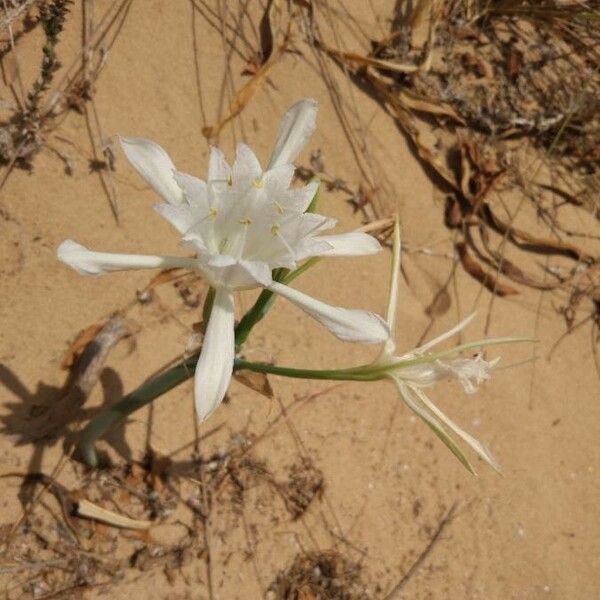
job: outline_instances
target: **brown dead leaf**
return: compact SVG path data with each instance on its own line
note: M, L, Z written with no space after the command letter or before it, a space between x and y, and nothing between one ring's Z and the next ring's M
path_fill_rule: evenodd
M317 600L316 596L306 587L303 587L297 590L297 594L298 600Z
M433 0L417 0L413 7L409 20L409 25L411 30L420 28L424 25L433 8Z
M61 369L66 370L70 369L81 355L90 342L92 342L97 335L105 325L106 321L102 321L93 324L81 331L70 345L65 354L61 363Z
M567 242L545 238L541 238L507 224L494 213L487 203L483 203L481 207L481 214L486 223L499 233L506 236L516 245L526 250L529 250L543 254L550 254L567 256L575 260L588 262L593 260L593 257L575 245Z
M180 268L171 268L162 270L156 275L152 278L148 284L145 289L147 290L155 287L159 285L173 281L180 277L185 271Z
M431 317L436 317L444 315L449 309L451 305L451 298L447 289L444 285L436 292L430 304L425 309L426 314Z
M464 146L461 146L460 157L460 187L463 195L466 199L470 199L472 197L474 190L472 190L471 186L473 182L473 173L471 167L471 162L469 158Z
M507 62L507 73L510 79L514 80L518 76L521 71L523 64L523 60L524 58L523 53L515 48L511 48L509 56Z
M452 195L449 195L446 202L446 206L444 216L444 221L446 226L451 229L460 227L463 222L463 216L460 204L456 197Z
M203 127L202 134L208 139L216 137L223 127L241 113L257 91L265 83L273 68L285 53L287 48L287 42L289 35L289 26L283 43L276 51L272 52L268 61L264 63L250 79L238 90L229 106L229 114L215 125Z
M449 117L462 125L466 124L462 116L458 113L448 104L439 100L424 97L407 90L399 90L396 92L399 101L405 108L420 112Z
M500 283L496 275L486 272L477 261L472 256L468 251L467 246L465 242L457 242L455 246L462 265L466 272L481 283L493 293L501 297L518 294L517 290L507 285Z
M265 373L259 373L249 370L244 369L235 371L233 377L239 382L251 389L271 399L275 396L269 381Z
M548 290L555 289L561 285L560 283L548 283L538 280L525 272L513 262L505 258L501 258L496 254L494 257L501 273L518 283L537 289L544 290Z
M279 10L280 0L269 0L260 22L259 27L261 50L261 64L265 64L270 58L273 52L275 45L275 39L276 29L274 25L275 12Z
M515 282L535 289L546 290L555 289L561 285L561 283L542 281L523 271L521 268L497 251L492 249L490 244L488 227L487 229L482 223L479 228L481 240L486 251L489 256L479 255L488 264Z
M461 61L464 67L471 71L479 78L493 79L494 75L492 66L480 56L472 52L464 51L461 56Z
M440 177L453 189L461 194L462 190L456 180L456 176L448 166L443 158L435 154L433 150L423 143L413 115L409 107L401 101L395 92L391 90L389 85L385 82L371 70L368 70L366 74L369 81L382 100L389 107L401 128L409 137L413 143L418 154L423 161L429 164Z
M332 56L341 60L367 67L372 67L396 73L414 73L420 70L421 66L414 64L405 64L390 60L381 59L374 57L364 56L354 52L347 52L331 47L322 45L322 49Z

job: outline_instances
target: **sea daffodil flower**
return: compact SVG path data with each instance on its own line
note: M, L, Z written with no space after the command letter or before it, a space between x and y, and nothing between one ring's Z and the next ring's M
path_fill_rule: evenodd
M457 334L467 327L475 315L470 315L452 328L434 339L411 351L399 356L395 355L396 344L393 336L397 303L400 272L400 238L398 222L394 230L392 273L386 320L392 334L386 342L378 359L371 365L370 369L390 378L394 381L405 404L428 425L469 471L475 472L470 462L448 431L450 431L463 440L486 462L496 470L500 470L499 464L487 448L443 413L429 398L424 390L442 380L454 379L459 381L467 393L471 394L476 391L479 384L490 378L491 371L499 359L486 361L480 353L471 358L459 357L460 352L497 344L524 341L524 338L490 338L460 345L450 350L431 352L434 347Z
M207 181L179 172L165 151L154 142L139 138L121 138L121 145L130 163L165 202L155 206L156 211L182 234L181 244L192 249L195 257L146 256L93 252L71 240L64 241L58 248L58 258L82 274L91 275L128 269L179 267L199 271L216 292L195 374L195 400L199 419L206 419L221 402L230 382L234 361L234 291L262 287L284 297L304 310L342 340L366 343L381 343L389 337L388 327L382 318L370 312L330 306L272 279L272 270L279 268L294 269L299 261L316 256L345 256L374 254L381 247L373 236L358 232L335 235L320 235L335 224L334 220L315 214L305 212L316 192L317 184L311 183L299 188L290 188L294 172L293 161L315 129L317 102L311 99L304 99L293 105L283 117L274 149L267 168L263 171L255 154L244 144L238 144L235 161L230 168L221 151L211 147Z

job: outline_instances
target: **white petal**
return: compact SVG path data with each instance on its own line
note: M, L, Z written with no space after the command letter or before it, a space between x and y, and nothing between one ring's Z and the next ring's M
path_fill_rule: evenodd
M325 242L330 245L330 249L320 254L320 256L352 256L371 255L380 251L381 247L376 238L365 233L359 232L351 232L342 234L321 236L316 239L321 242Z
M281 121L275 146L268 167L269 170L278 165L292 163L316 128L316 116L318 108L318 103L313 99L307 98L295 103L284 115Z
M467 394L472 394L476 392L479 385L490 378L492 368L499 362L500 358L497 358L491 361L486 361L480 353L474 358L458 358L447 361L447 365L454 375L459 381Z
M256 282L265 287L266 287L272 283L272 277L271 268L266 263L254 261L241 260L239 264L243 268L251 275Z
M195 401L197 413L200 420L205 420L218 406L222 401L228 388L232 375L235 349L234 328L234 311L233 296L231 292L225 288L217 288L209 321L195 373Z
M57 255L60 260L83 275L96 275L111 271L153 268L168 268L179 267L193 269L197 268L197 260L183 257L172 257L145 255L133 255L110 253L94 252L71 240L64 240L57 249Z
M465 431L442 412L427 396L422 390L412 388L426 407L457 435L463 439L478 455L493 468L500 473L500 465L491 453L482 443Z
M205 263L206 269L212 276L214 284L228 287L232 289L248 289L260 286L267 286L272 282L270 266L262 262L243 260L238 260L230 256L217 254L211 255Z
M158 204L153 207L155 211L177 229L181 234L185 233L202 218L199 213L186 204L175 205L164 203Z
M228 182L231 176L231 169L229 165L226 161L222 151L214 147L210 147L210 153L208 171L208 181L211 182L215 181L222 182Z
M209 208L207 188L206 183L198 178L182 172L175 172L174 177L178 185L183 191L188 204L195 209L201 211L199 214L203 216L208 212Z
M397 386L404 401L410 409L414 411L432 430L458 459L472 474L476 473L470 462L462 451L445 429L442 421L425 406L421 400L413 395L414 390L399 380L394 379Z
M319 181L312 181L304 186L297 188L289 189L281 195L280 203L283 208L289 210L299 213L303 213L308 209L318 190L319 186Z
M293 178L295 170L294 166L289 164L281 164L269 170L264 173L264 184L269 193L278 196L283 194L288 190Z
M262 175L262 170L259 161L254 153L246 144L240 143L236 149L236 157L233 166L233 178L234 184L249 181L260 178Z
M322 256L326 255L331 249L331 245L321 240L321 238L306 238L295 244L293 249L294 251L293 255L296 261L300 261L306 258Z
M331 331L340 340L364 343L382 343L389 337L389 331L383 319L377 315L367 311L335 307L322 302L285 285L274 282L267 288L289 300L301 308Z
M153 189L169 203L178 204L182 202L184 198L183 192L177 183L174 177L175 166L168 155L161 146L149 140L141 138L125 138L121 137L120 141L123 151L131 164Z
M420 354L425 352L434 346L452 337L460 332L469 325L476 315L476 313L472 313L452 328L439 336L433 339L414 350L411 354Z
M395 340L395 325L397 309L399 282L401 271L401 247L400 228L397 216L395 220L393 239L391 273L391 277L386 314L386 321L390 329L391 336L386 342L382 351L380 358L392 355L395 351L396 347Z

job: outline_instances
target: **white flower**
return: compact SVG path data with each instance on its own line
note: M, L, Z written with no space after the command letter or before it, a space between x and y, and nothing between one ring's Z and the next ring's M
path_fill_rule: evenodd
M479 353L473 358L456 357L460 351L496 344L523 340L519 338L503 338L487 339L462 345L450 350L431 353L430 349L460 332L471 322L475 315L471 315L443 334L406 354L395 356L396 347L393 335L398 293L400 269L400 237L398 223L395 223L392 268L392 278L386 319L392 335L386 342L381 354L371 368L380 371L394 381L404 401L439 437L469 471L475 472L469 461L450 435L448 429L461 438L485 461L495 469L500 470L499 465L488 449L444 414L425 394L424 389L433 385L441 380L454 379L459 381L467 393L475 393L478 385L489 378L492 369L499 359L487 362Z
M381 343L389 337L389 330L383 319L373 313L330 306L272 279L271 270L282 267L294 269L298 261L315 256L368 255L381 249L376 239L366 234L355 232L337 235L320 235L323 231L332 227L336 221L306 211L317 189L316 182L293 190L289 187L294 174L293 161L315 128L317 104L314 100L304 99L292 106L283 117L275 146L267 170L263 171L254 153L244 144L238 145L235 160L231 168L218 148L211 148L207 182L177 171L167 153L154 142L139 138L122 138L121 143L125 154L132 165L165 202L156 206L156 211L173 225L182 235L181 243L194 251L194 258L128 255L94 252L68 239L58 247L58 258L83 274L92 275L118 270L148 268L182 267L201 272L215 291L214 301L195 375L195 397L198 416L206 419L221 402L229 385L234 361L234 290L263 287L287 298L321 323L340 339L368 343Z

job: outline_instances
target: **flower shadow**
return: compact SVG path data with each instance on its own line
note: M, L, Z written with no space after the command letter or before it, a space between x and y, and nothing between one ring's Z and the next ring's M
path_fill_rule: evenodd
M45 451L61 442L66 453L76 444L79 433L79 424L87 421L123 396L123 385L119 374L110 367L103 368L98 378L103 392L103 401L100 406L87 409L84 405L88 395L74 382L75 378L72 371L62 387L52 386L39 381L35 391L30 391L15 372L5 365L0 364L0 383L19 400L4 405L7 412L0 416L0 433L11 439L16 446L33 445L33 450L27 466L27 475L41 472ZM125 421L113 427L104 439L116 452L126 460L131 460L132 452L125 438ZM31 501L31 486L27 485L26 478L19 493L19 499L25 508Z

